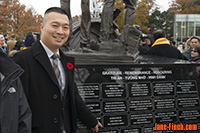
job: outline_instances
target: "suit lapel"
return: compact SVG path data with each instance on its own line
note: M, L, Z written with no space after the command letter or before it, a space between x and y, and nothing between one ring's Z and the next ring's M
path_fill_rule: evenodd
M53 69L49 59L44 49L38 40L32 47L33 47L33 54L34 58L38 61L48 74L54 83L58 86L59 86L58 82Z
M68 85L69 81L68 83L69 77L69 72L66 66L67 64L67 59L65 55L64 56L64 52L63 54L61 50L60 49L60 54L61 58L60 59L63 66L64 72L65 70L65 75L66 79L64 80L66 80L65 84L66 82L65 87L65 89L64 92L65 90L64 94L66 95L68 91Z
M60 50L61 60L61 61L63 65L64 70L65 70L66 79L66 83L64 95L64 102L66 98L66 96L67 94L73 92L69 89L71 89L70 86L72 83L72 81L70 80L74 79L74 71L73 69L74 65L73 67L74 62L73 58L65 56L63 52ZM71 65L73 66L68 66Z

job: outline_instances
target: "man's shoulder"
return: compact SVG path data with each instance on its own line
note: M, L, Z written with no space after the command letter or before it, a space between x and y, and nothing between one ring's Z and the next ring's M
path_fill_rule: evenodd
M159 44L161 45L156 45L151 48L167 48L175 49L179 50L177 48L172 46L168 44Z
M16 40L10 39L12 40L8 40L7 43L7 44L17 42Z
M160 45L157 45L153 47L152 48L153 52L154 50L157 51L162 52L163 51L167 51L171 52L175 53L173 52L179 53L180 52L177 48L172 46L168 44L164 44Z
M25 49L19 52L18 53L22 55L31 55L33 50L32 50L31 46L30 48Z
M180 52L180 50L176 47L169 45L171 49L175 49L173 50Z
M34 51L38 52L37 51L40 49L36 49L39 47L38 43L39 45L39 41L36 41L36 43L35 41L31 47L27 47L27 48L19 52L16 52L21 55L25 55L30 56L31 55L32 56Z
M29 59L33 57L33 53L31 48L29 48L18 52L14 54L13 59L15 61L20 60L18 61L23 60L31 60Z

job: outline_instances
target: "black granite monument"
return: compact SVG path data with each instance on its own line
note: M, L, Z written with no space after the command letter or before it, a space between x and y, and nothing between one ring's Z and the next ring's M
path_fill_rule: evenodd
M131 14L131 23L124 25L124 33L120 34L117 29L117 25L112 21L115 15L111 15L111 23L104 23L109 25L103 25L110 27L105 29L109 31L102 35L105 31L101 24L108 20L103 21L99 18L90 19L88 15L89 9L89 0L84 1L82 0L83 17L85 14L87 19L76 22L72 24L72 36L67 44L62 49L67 55L76 57L75 79L80 94L85 101L87 106L102 124L103 124L104 128L100 129L99 133L152 133L173 132L177 130L177 125L184 125L181 133L184 129L188 133L186 126L188 124L192 133L196 133L200 132L200 75L200 64L191 64L173 59L149 56L145 57L138 57L138 41L141 34L137 27L132 25L134 17L136 0L124 0L128 11L127 14ZM79 123L77 131L79 133L92 133L92 131L86 128L83 124ZM69 14L70 11L69 5L70 0L61 0L61 7L65 9ZM105 4L113 6L114 0L105 0ZM103 14L106 14L106 10L112 10L108 12L112 14L113 8L103 10ZM82 26L89 27L90 28L83 28Z
M82 65L78 65L76 69L76 76L75 78L79 92L89 108L104 126L104 128L100 130L100 133L150 133L154 132L159 133L164 132L174 132L176 127L174 126L170 128L169 125L184 124L182 125L191 124L193 128L190 129L192 133L198 133L200 130L200 105L199 100L200 92L200 72L199 74L200 65L196 64L173 64L169 65L155 64L135 65L125 64L119 65L115 64L103 65L89 65L86 64ZM160 131L154 131L153 128L157 124L165 124L169 126L165 129L160 129ZM90 133L90 130L85 129L84 125L79 123L79 133ZM181 131L186 130L186 126Z

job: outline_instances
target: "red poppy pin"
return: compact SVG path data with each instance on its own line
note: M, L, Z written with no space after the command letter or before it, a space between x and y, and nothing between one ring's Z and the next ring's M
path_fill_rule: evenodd
M67 63L67 68L71 70L72 68L73 70L73 64L71 63Z

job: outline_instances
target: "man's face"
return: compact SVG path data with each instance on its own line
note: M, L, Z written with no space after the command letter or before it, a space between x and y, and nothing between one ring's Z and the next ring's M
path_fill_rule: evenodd
M198 39L194 38L193 38L190 43L190 47L193 48L197 46L200 46L200 43Z
M4 38L0 38L0 45L3 46L5 42Z
M57 12L52 12L45 15L46 19L45 17L46 21L45 20L43 24L42 23L40 27L41 33L41 40L53 53L57 52L58 48L60 48L67 40L68 39L70 30L69 29L69 21L68 17L64 14L56 13Z

